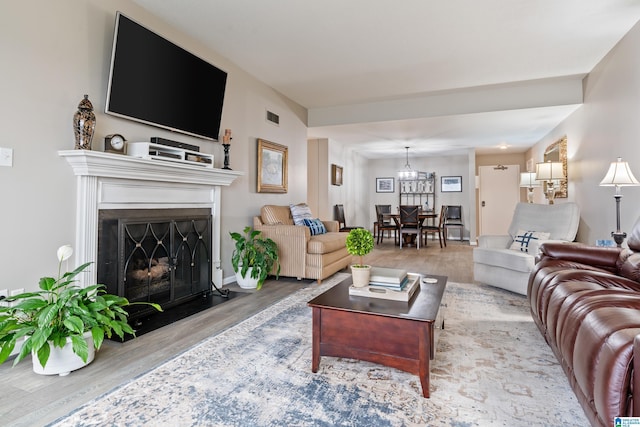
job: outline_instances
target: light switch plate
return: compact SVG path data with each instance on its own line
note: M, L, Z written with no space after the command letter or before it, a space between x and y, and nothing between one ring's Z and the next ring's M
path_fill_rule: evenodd
M13 165L13 149L9 148L4 148L0 147L0 166L5 166L12 167Z

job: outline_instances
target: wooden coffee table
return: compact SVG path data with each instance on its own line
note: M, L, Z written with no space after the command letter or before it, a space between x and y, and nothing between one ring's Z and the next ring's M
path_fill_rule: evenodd
M313 312L312 373L318 371L321 356L343 357L373 362L419 375L424 398L430 397L430 385L429 380L430 360L434 359L439 331L444 328L444 314L440 307L448 277L420 274L421 277L435 278L437 283L421 283L420 288L409 302L394 301L376 298L349 295L350 278L344 281L308 302Z

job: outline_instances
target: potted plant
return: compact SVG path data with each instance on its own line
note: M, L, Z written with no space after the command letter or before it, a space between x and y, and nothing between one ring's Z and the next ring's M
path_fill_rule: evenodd
M359 228L357 229L352 229L347 236L346 243L347 251L352 255L360 257L360 262L351 266L353 282L353 286L360 287L368 286L369 282L371 265L364 265L363 257L373 250L374 242L373 236L370 231L363 228Z
M248 226L243 229L243 234L232 232L230 234L235 243L235 247L231 259L238 285L243 288L248 289L261 289L262 285L271 271L276 268L275 276L279 276L280 268L278 250L277 244L272 239L268 238L260 237L261 231L257 230L253 230Z
M91 263L86 263L69 272L62 273L62 263L71 257L73 250L69 244L59 248L57 252L59 263L57 279L52 277L42 277L39 282L39 291L22 293L4 300L11 306L0 306L0 364L6 361L13 352L17 343L23 340L14 362L14 366L31 353L34 372L47 375L65 375L88 364L93 360L96 350L100 349L105 337L111 338L114 334L123 339L125 333L136 335L127 321L128 314L123 308L131 304L149 304L162 312L160 305L149 303L130 303L126 298L105 293L104 285L98 284L82 288L76 284L76 276L85 270Z

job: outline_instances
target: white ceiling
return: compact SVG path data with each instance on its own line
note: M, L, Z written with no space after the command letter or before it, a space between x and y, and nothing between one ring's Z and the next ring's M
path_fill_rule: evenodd
M371 158L405 157L405 146L410 146L412 155L438 155L463 152L475 147L479 153L497 152L500 145L508 146L507 152L524 152L579 107L582 98L580 81L640 19L640 0L318 0L134 0L139 5L215 50L254 76L309 110L309 137L333 139Z

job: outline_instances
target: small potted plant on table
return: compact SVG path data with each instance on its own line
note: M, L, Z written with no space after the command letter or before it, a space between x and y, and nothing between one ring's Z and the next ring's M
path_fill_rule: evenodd
M264 282L275 266L277 266L275 274L277 278L280 271L278 249L277 245L271 238L260 237L261 231L252 229L248 226L243 229L243 234L232 232L230 234L235 243L235 247L231 259L237 282L240 287L246 289L261 289Z
M142 302L138 303L130 303L126 298L106 293L102 283L82 288L76 284L75 277L86 269L92 263L85 263L71 272L62 273L62 263L71 257L73 250L71 246L66 245L59 248L57 252L59 263L58 278L44 277L39 280L40 291L27 292L5 299L10 306L0 306L0 364L6 361L20 340L21 347L14 361L14 365L31 353L34 373L48 375L66 375L70 372L85 366L93 361L96 350L100 349L105 337L110 338L114 334L123 339L125 333L136 335L127 321L128 314L123 307L134 304L148 304L162 311L158 304Z
M353 286L358 287L369 286L370 272L371 266L363 263L363 257L372 251L374 244L374 240L371 232L363 228L358 228L350 231L346 239L346 243L347 251L352 255L358 256L360 258L359 263L351 265Z

